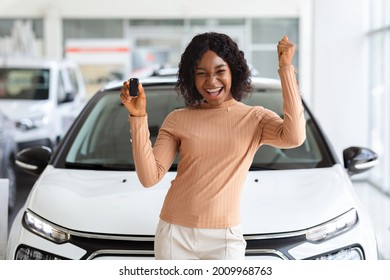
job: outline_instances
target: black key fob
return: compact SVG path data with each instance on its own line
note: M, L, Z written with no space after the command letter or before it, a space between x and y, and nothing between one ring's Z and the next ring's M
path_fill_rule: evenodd
M129 85L130 92L130 96L138 96L138 87L139 79L137 78L130 78L129 81L130 87Z

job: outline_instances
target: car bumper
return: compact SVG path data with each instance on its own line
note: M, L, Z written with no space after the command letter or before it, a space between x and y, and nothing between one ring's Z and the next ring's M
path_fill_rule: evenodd
M22 216L21 212L18 216L18 224L14 225L8 245L6 259L74 259L78 260L119 259L154 259L154 236L126 236L91 234L83 232L70 232L71 239L63 244L57 244L42 238L29 230L20 223ZM245 235L247 243L246 260L314 260L374 260L378 259L375 237L367 229L361 222L349 231L321 243L312 243L307 241L305 236L304 231L281 234L253 235Z

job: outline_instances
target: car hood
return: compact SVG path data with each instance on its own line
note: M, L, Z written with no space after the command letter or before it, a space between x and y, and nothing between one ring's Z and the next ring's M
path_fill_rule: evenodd
M22 118L38 116L42 115L46 107L52 106L51 105L49 100L0 100L0 109L6 114L9 119L14 121L18 121Z
M72 230L93 233L148 235L153 235L157 224L160 210L170 182L174 179L175 173L168 173L159 184L151 188L146 189L142 187L138 180L135 172L73 170L65 169L58 169L48 166L35 184L26 203L26 207L43 218L53 223ZM350 181L340 164L330 168L300 170L268 171L249 172L242 195L242 223L245 234L256 234L288 232L306 229L329 220L356 206L356 198Z

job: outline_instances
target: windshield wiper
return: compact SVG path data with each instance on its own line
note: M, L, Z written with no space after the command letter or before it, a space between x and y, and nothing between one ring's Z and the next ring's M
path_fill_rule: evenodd
M134 165L130 164L114 164L104 163L100 164L96 163L88 163L70 162L66 162L64 167L76 169L96 170L135 170Z

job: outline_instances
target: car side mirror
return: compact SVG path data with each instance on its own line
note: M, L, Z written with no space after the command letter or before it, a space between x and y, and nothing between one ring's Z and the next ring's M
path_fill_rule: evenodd
M70 102L74 101L75 97L75 94L72 92L67 92L63 101L61 102L64 103Z
M373 151L367 148L359 147L349 147L343 151L344 167L347 169L350 176L364 172L374 167L378 162L378 155Z
M24 149L17 154L15 162L18 167L22 168L26 172L35 176L39 176L43 171L48 164L50 160L52 154L52 150L45 146L41 146L37 147L33 147Z

